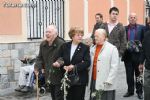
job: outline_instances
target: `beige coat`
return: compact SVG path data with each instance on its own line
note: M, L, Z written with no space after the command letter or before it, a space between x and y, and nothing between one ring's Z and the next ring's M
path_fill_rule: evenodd
M97 69L96 86L96 90L101 90L99 89L106 91L110 90L114 90L116 89L116 85L117 73L119 62L119 54L117 48L113 45L106 41L103 46L98 57L97 62ZM89 82L86 92L89 93L90 93L90 89L89 88L91 84L89 83L91 83L91 79L93 66L90 67L89 76ZM90 51L92 63L91 65L93 65L93 61L95 52L96 46L92 46ZM104 82L107 82L111 84L112 85L104 85Z

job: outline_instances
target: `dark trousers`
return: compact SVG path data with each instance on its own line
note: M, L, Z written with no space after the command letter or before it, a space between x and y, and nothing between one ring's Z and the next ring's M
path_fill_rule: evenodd
M52 100L64 100L63 93L64 92L60 90L61 85L52 85L51 83L50 88L50 89Z
M100 95L102 96L98 99L95 97L97 96L93 97L91 96L92 92L96 91L95 86L96 81L92 80L91 85L91 91L90 96L90 100L115 100L115 90L103 91L102 92Z
M103 92L100 100L115 100L115 90L111 90L109 91L105 91Z
M90 90L91 90L90 93L90 100L96 100L96 97L92 97L92 93L96 91L95 86L96 81L94 80L92 80Z
M76 86L72 86L68 89L67 100L84 100L85 94L85 89L86 85L74 85Z
M145 69L144 74L144 100L150 100L150 70Z
M139 66L139 62L136 60L132 60L130 59L125 61L124 60L126 72L126 76L128 88L128 92L130 93L134 93L134 74L135 76L136 80L135 78L136 82L136 92L137 94L142 93L143 93L143 88L142 90L143 85L139 82L138 83L137 78L140 74L138 67Z

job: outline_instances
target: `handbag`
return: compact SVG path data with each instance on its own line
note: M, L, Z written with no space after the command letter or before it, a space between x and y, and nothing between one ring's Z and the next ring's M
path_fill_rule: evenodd
M70 86L77 85L79 81L79 76L77 71L77 67L74 67L73 71L69 74L68 75L68 81L67 82Z

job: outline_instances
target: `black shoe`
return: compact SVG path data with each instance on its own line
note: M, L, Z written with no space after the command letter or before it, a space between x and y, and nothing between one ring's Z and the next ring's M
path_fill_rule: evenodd
M133 93L131 93L127 92L124 96L123 94L123 97L129 97L135 94Z
M143 99L143 95L144 94L141 93L137 94L139 99Z
M25 87L22 89L21 88L21 92L26 93L31 91L31 87L27 86Z
M21 85L23 86L19 86L14 90L20 92L21 92L21 90L26 86Z
M20 59L20 60L23 64L27 64L28 63L27 59Z

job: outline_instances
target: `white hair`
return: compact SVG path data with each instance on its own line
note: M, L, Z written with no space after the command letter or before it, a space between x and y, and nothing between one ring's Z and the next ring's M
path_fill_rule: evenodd
M50 25L46 28L52 28L57 35L58 33L58 31L56 26L54 25Z
M101 34L105 35L106 38L107 36L107 34L105 29L102 29L100 28L96 30L95 33L99 32L98 33L100 34L97 35L101 35Z

